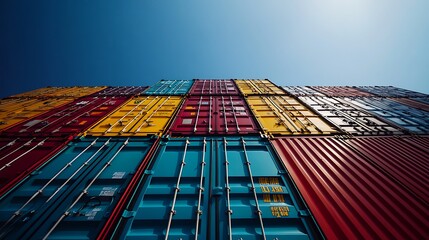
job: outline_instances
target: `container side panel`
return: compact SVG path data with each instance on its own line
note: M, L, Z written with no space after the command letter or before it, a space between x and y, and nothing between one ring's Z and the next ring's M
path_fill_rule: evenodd
M46 112L14 126L4 131L2 135L17 136L67 136L71 135L74 136L82 132L129 99L126 97L83 97L70 103Z
M42 88L31 91L24 93L11 96L11 98L56 98L60 97L73 98L77 98L93 94L106 88L107 87L83 87L77 86L75 87L50 87Z
M191 95L239 95L240 93L232 79L199 79L195 80L193 85L189 93Z
M277 94L282 95L286 95L286 92L285 92L280 88L267 79L261 80L263 79L255 79L253 80L235 80L235 82L238 88L242 94L246 96L249 95L263 95L268 94L273 95Z
M311 88L324 94L327 96L334 97L367 97L374 96L373 94L366 92L354 87L342 86L311 86Z
M402 129L385 121L381 118L361 108L350 103L341 98L327 97L310 97L299 97L299 99L314 110L319 114L342 130L344 133L355 135L396 135L404 133Z
M324 96L324 94L313 89L307 86L286 86L282 87L286 92L294 96Z
M387 175L372 163L361 157L362 155L335 138L284 138L272 140L272 142L303 196L321 228L328 239L423 239L428 236L429 212L426 202L416 197L407 189L395 179Z
M402 104L407 105L414 108L429 112L429 101L426 103L414 99L404 98L391 98L390 100L398 102Z
M391 86L359 86L358 89L371 93L377 96L384 97L428 97L428 95L422 93L416 92L409 90L404 89Z
M288 96L278 96L248 96L246 99L252 111L263 128L266 133L273 135L294 135L317 134L332 134L338 132L328 124L319 116L314 113L295 99Z
M93 126L86 132L87 135L94 136L138 136L159 135L163 133L176 112L182 101L182 97L178 96L140 96L132 99L127 102Z
M92 95L97 96L117 96L115 97L124 96L136 96L140 94L149 88L150 87L144 86L117 86L113 87L109 87L105 89L94 94Z
M68 147L7 194L0 201L0 223L2 227L1 236L12 239L21 239L34 238L41 239L45 237L59 239L95 239L107 218L108 214L114 207L121 194L122 189L126 187L135 170L144 158L152 143L149 139L135 138L130 139L120 138L87 138L72 142Z
M194 80L161 80L144 92L144 94L153 95L183 95L187 94L194 82Z
M409 98L411 99L418 102L423 103L427 105L429 105L429 97L412 97L414 98Z

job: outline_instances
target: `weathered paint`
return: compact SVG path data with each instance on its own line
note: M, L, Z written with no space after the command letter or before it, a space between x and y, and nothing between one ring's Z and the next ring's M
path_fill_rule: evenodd
M16 124L26 120L30 119L35 116L42 114L56 107L61 106L76 100L72 98L60 98L38 99L20 99L0 99L0 132Z
M176 138L163 139L150 167L146 171L127 208L114 230L112 238L127 239L280 239L307 239L320 237L318 230L290 180L289 176L279 164L276 156L267 140L255 137L202 138Z
M16 95L11 96L11 98L57 98L61 97L72 98L77 98L93 94L106 88L105 86L96 87L78 86L72 87L50 87L42 88Z
M325 95L315 90L308 86L283 86L282 88L288 93L291 95L296 96L325 96Z
M358 89L371 93L377 96L384 97L428 97L429 95L409 90L395 87L391 86L359 86Z
M150 87L146 86L116 86L114 87L108 87L105 89L94 94L92 95L97 96L117 96L115 97L124 96L135 96L139 95Z
M84 97L62 106L53 109L14 126L4 131L1 135L16 136L75 136L88 128L112 111L124 103L129 97Z
M238 89L235 84L233 79L196 79L192 87L189 92L190 95L239 95L240 93Z
M319 114L339 128L345 133L355 135L383 135L404 134L404 131L400 128L387 122L382 118L370 113L359 107L355 106L348 101L346 101L342 98L326 97L303 97L298 98L308 106L313 109Z
M241 93L246 96L249 95L263 95L268 94L273 95L277 94L281 95L285 95L287 93L267 79L261 80L263 79L251 79L253 80L245 79L246 80L236 79L235 82Z
M429 215L428 202L420 199L392 176L379 167L341 140L334 138L323 138L296 137L271 140L273 144L313 214L318 224L328 239L425 239L429 234Z
M343 86L311 86L311 88L317 91L322 93L327 96L334 97L367 97L374 96L373 94L363 91L355 87Z
M205 135L220 134L245 134L260 133L253 116L248 108L243 96L229 96L193 96L186 99L179 112L169 131L173 135L186 135L201 134Z
M137 136L160 135L164 132L174 116L181 103L183 98L179 96L142 96L138 97L134 97L86 131L84 135L95 136Z
M337 131L327 123L326 123L324 119L314 113L295 99L289 96L284 96L277 95L273 96L249 96L245 98L255 116L262 127L264 132L270 135L294 135L317 134L330 134L337 133Z
M8 138L2 137L0 139L0 196L29 174L55 154L72 139L70 138L40 137L21 137L17 138L7 137Z
M153 95L186 95L193 84L195 80L161 80L144 92L144 94Z
M0 199L0 238L12 239L95 239L108 218L109 213L114 209L124 189L130 181L136 169L145 159L146 154L153 144L152 138L88 138L78 139L70 143L67 148L57 155Z

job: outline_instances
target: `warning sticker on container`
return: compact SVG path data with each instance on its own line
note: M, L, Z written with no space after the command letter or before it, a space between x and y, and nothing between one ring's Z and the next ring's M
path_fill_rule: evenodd
M112 176L112 179L122 179L126 173L127 172L114 172Z
M202 100L201 105L208 105L210 103L207 101L203 101Z
M118 188L110 187L103 187L102 191L100 192L99 196L114 196L115 192L117 189Z
M192 119L183 119L182 122L182 124L192 124Z
M28 127L31 127L43 121L41 120L33 120L29 122L22 126Z

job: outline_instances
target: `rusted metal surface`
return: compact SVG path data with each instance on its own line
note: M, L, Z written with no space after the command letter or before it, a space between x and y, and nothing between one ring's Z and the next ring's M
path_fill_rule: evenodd
M235 84L233 79L195 79L194 83L189 92L190 95L240 95L240 93L238 89Z
M243 97L242 96L194 96L186 99L177 116L175 121L172 125L170 131L171 135L184 135L201 134L205 135L218 134L246 134L257 133L260 131Z
M273 144L325 235L329 239L426 239L429 234L429 214L428 201L419 197L399 180L398 173L390 173L374 160L372 155L367 156L359 150L350 146L349 142L358 140L342 140L330 137L322 137L316 138L304 137L296 138L280 138L272 140ZM397 171L406 171L401 166ZM419 172L426 171L425 177L429 175L427 169ZM379 151L373 148L365 151ZM423 157L429 158L427 152ZM405 143L404 150L409 146ZM425 188L429 189L426 184Z
M311 86L311 88L324 94L327 96L334 97L365 97L374 96L373 94L360 90L357 88L346 86Z

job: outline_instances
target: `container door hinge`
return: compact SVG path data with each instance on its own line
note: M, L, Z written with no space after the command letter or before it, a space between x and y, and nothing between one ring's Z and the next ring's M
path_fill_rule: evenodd
M222 196L223 192L223 191L222 187L215 187L214 189L213 187L212 194L212 195L218 197L218 196Z
M307 217L311 215L310 214L308 210L299 210L299 216L303 217Z
M136 212L134 211L123 210L125 211L123 212L122 217L127 219L130 218L134 217L136 214Z

